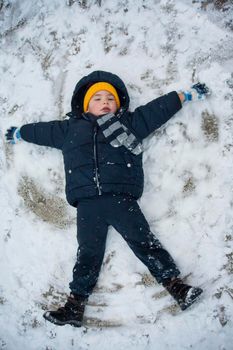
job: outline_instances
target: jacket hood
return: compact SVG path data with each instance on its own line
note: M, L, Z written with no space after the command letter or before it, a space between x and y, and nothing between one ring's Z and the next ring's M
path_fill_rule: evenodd
M74 90L71 102L71 108L72 112L67 115L74 117L80 117L83 112L83 102L85 94L87 90L93 83L100 82L107 82L113 85L117 91L119 98L120 98L121 108L127 110L129 106L129 101L130 101L126 86L122 80L116 75L109 72L102 71L98 70L100 71L95 71L84 77L78 81Z

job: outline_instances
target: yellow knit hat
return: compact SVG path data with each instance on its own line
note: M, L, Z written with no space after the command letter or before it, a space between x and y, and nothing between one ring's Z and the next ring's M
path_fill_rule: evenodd
M120 100L117 92L113 85L110 84L106 82L100 82L93 84L87 91L85 95L83 105L83 109L85 113L87 112L89 103L93 95L97 92L103 90L105 90L112 94L114 96L118 109L120 106Z

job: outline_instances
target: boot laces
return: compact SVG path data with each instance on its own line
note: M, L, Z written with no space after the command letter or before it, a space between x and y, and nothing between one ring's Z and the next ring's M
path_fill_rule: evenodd
M183 282L181 279L177 278L174 278L176 279L170 281L169 285L167 286L167 290L173 295L180 299L185 299L185 296L186 298L188 292L191 288L192 287L184 283Z
M59 308L57 311L63 313L69 312L76 313L81 313L83 312L85 307L85 303L84 301L80 301L71 296L70 295L67 299L67 301L64 306Z

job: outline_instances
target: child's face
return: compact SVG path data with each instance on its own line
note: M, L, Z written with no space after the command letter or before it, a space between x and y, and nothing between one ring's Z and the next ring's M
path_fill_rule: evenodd
M109 113L115 113L117 110L117 105L114 96L106 90L102 90L95 93L90 100L88 107L88 112L98 117L98 116L103 115Z

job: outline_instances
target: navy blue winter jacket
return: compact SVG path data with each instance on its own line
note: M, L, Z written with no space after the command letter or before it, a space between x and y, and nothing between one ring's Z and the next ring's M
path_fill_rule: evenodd
M71 102L72 112L68 113L69 119L61 121L41 122L23 125L20 129L21 135L25 141L45 146L53 147L61 150L63 154L66 179L66 192L67 200L72 206L76 206L78 201L83 198L95 196L104 193L125 193L133 196L138 199L141 195L143 190L143 180L142 155L135 155L123 146L116 148L112 147L105 138L101 130L96 122L96 118L88 113L84 114L82 107L83 98L87 89L91 83L102 81L108 82L115 86L119 95L122 109L121 122L141 141L170 119L182 106L178 95L175 91L153 100L145 105L139 107L133 112L128 112L129 101L129 97L125 86L122 80L117 76L111 73L100 71L96 71L81 79L76 86Z

